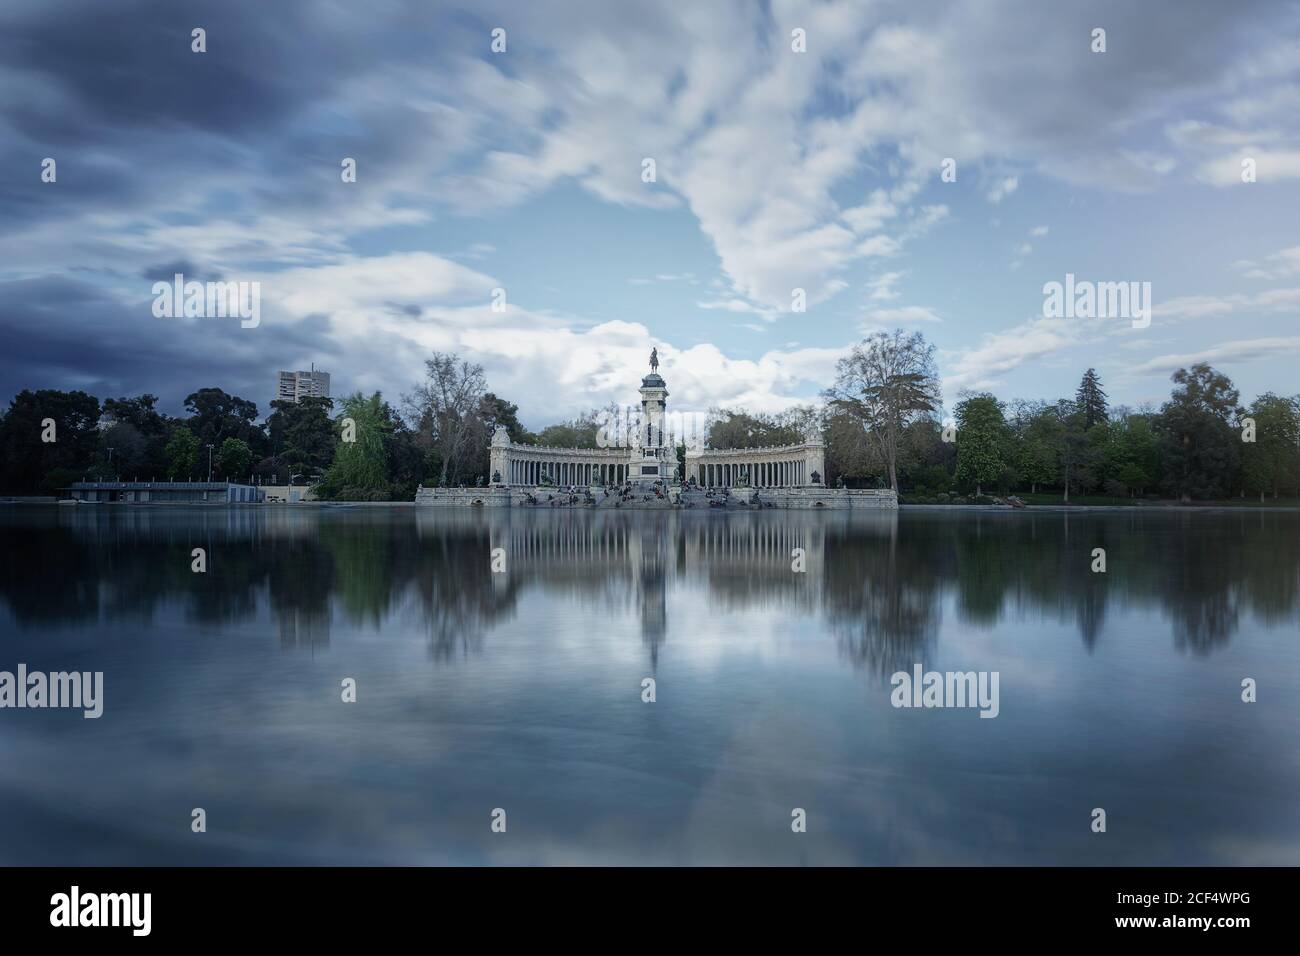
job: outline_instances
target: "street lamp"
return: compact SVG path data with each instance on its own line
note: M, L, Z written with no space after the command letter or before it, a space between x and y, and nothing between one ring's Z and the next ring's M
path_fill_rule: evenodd
M205 445L209 452L209 458L208 483L211 483L212 479L212 456L213 444L209 444Z

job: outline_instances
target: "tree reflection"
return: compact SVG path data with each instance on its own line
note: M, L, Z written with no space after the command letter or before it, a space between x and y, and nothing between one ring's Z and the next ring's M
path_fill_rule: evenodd
M2 515L0 598L20 627L37 628L101 621L152 621L164 607L175 607L196 624L227 626L269 613L284 649L328 649L331 628L346 625L381 631L396 613L419 615L434 659L448 661L479 651L490 631L516 616L522 595L532 590L573 600L590 613L636 617L652 669L670 640L672 587L704 588L720 610L794 612L812 628L827 627L852 665L882 674L909 667L931 653L945 607L965 625L988 630L1007 620L1072 622L1089 651L1106 640L1109 607L1159 609L1179 650L1202 655L1228 643L1250 613L1271 627L1296 620L1300 605L1300 514L1240 511L1009 512L909 511L903 513L781 512L708 513L387 509L107 508L9 510ZM190 570L194 547L207 551L207 572ZM1090 570L1094 548L1106 550L1106 573ZM505 552L506 573L491 571L494 548ZM792 570L796 553L807 570Z

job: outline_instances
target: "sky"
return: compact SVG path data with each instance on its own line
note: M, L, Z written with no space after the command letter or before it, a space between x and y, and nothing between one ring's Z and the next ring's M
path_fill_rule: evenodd
M655 346L675 411L737 406L768 413L815 400L852 344L879 328L919 331L935 346L946 405L968 390L990 390L1003 399L1071 396L1084 369L1096 368L1114 404L1160 403L1177 367L1205 360L1230 375L1247 400L1262 392L1300 393L1300 5L1288 2L971 0L967 2L397 2L5 0L0 18L0 401L25 388L82 388L102 398L153 392L173 414L197 387L218 386L269 409L279 368L330 371L333 394L379 390L393 401L416 385L431 351L452 351L484 367L490 389L517 404L532 429L611 403L630 403ZM261 319L155 316L154 282L180 272L188 280L258 282ZM1146 328L1126 317L1045 317L1044 285L1082 281L1149 283L1153 310ZM344 159L355 159L356 181L344 182Z

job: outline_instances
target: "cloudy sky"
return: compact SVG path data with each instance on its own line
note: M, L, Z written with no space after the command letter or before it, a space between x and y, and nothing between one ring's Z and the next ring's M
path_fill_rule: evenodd
M1230 374L1245 394L1300 391L1300 5L1281 1L1021 2L525 2L5 0L0 22L0 399L28 387L84 388L102 397L153 391L172 412L194 388L215 384L268 407L277 368L326 368L336 393L378 389L394 397L415 384L429 350L454 350L485 365L492 389L516 402L533 428L610 401L631 401L651 345L657 345L676 409L740 405L772 411L817 395L847 347L874 328L917 328L937 345L948 404L964 389L991 389L1004 398L1062 396L1094 365L1116 402L1161 401L1177 366L1206 359ZM1155 313L1147 329L1121 319L1044 319L1043 286L1070 273L1083 280L1150 282ZM189 279L260 282L262 320L156 318L152 282L179 271ZM206 53L191 51L193 28L206 30ZM357 182L343 183L343 158L356 159ZM43 159L56 160L57 182L42 182ZM792 289L806 290L807 311L792 311ZM1106 52L1092 52L1094 28L1105 29ZM1255 160L1256 182L1241 181L1245 158ZM495 28L505 30L505 52L491 50ZM955 182L939 175L946 158L955 159ZM806 52L791 50L793 30L806 36ZM505 289L505 311L492 310L495 288Z

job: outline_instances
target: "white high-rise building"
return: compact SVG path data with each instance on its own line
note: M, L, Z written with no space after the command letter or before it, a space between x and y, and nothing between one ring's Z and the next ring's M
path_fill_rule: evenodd
M279 371L276 400L298 403L305 397L330 397L330 373L314 370L314 363L310 371Z

